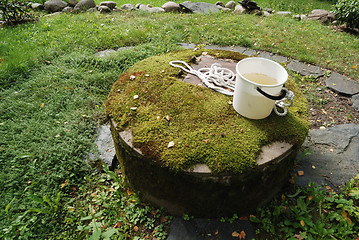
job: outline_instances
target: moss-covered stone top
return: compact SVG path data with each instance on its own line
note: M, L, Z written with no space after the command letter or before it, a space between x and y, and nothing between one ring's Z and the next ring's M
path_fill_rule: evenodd
M191 58L200 56L203 51L217 58L239 60L247 56L235 52L219 50L188 50L181 50L149 58L134 65L115 82L109 95L106 105L106 114L118 124L119 131L130 127L133 134L133 146L140 149L144 155L157 162L176 171L183 170L200 163L207 164L213 173L241 173L252 167L256 166L256 159L260 153L261 147L275 141L283 141L300 146L305 139L309 129L307 101L294 82L289 78L285 86L295 93L294 103L289 109L289 114L283 118L273 114L262 120L251 120L243 117L236 113L231 104L232 98L214 91L208 88L191 84L182 81L177 76L179 69L169 65L169 61L180 60L190 63ZM168 147L170 142L174 142L174 147Z

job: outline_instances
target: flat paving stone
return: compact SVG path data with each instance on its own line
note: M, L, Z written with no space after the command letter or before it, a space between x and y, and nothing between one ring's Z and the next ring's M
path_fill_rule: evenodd
M254 239L255 236L253 228L250 222L246 220L237 220L232 223L226 222L222 222L218 220L214 219L205 219L199 218L193 219L189 221L185 221L181 218L175 218L171 225L170 231L167 240L205 240L209 239L214 240L231 240L235 238L231 234L236 233L240 234L243 230L245 234L245 239Z
M341 94L351 96L359 93L359 82L356 81L346 77L338 73L332 73L326 81L326 86L331 89Z
M304 170L304 175L298 177L297 182L298 186L307 186L311 181L317 185L327 185L333 188L338 189L339 186L343 186L359 173L359 126L355 124L344 124L325 129L316 129L310 130L308 138L303 146L311 153L301 159L299 156L297 170Z
M359 94L352 96L351 100L353 104L354 109L359 112Z
M313 65L309 65L298 61L296 60L292 60L287 66L288 69L298 73L304 76L307 76L317 78L325 75L325 71L323 71L321 67Z
M277 62L282 63L288 62L288 58L283 56L278 55L267 52L260 51L258 55L260 57L266 58Z

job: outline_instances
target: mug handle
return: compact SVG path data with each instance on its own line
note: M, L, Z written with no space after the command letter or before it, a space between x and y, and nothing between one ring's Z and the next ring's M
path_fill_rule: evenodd
M287 92L285 89L282 89L280 95L278 96L274 96L267 93L262 90L261 88L257 87L256 90L263 95L268 98L272 100L280 100L284 98L286 96Z

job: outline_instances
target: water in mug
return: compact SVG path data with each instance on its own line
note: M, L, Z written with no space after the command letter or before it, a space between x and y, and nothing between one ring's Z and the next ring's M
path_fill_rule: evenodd
M248 80L255 83L263 85L275 85L277 84L277 80L274 78L270 77L267 75L259 73L249 73L241 75Z

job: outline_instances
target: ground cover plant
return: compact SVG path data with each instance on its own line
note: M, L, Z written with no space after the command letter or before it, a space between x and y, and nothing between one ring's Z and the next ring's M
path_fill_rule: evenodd
M319 65L357 79L359 75L357 70L359 42L357 36L332 31L330 27L315 22L299 21L286 17L277 16L266 18L250 15L236 16L224 13L214 15L154 14L136 12L105 15L92 14L64 15L42 18L36 23L0 28L0 167L2 173L0 177L0 239L37 239L116 238L121 239L154 237L164 239L171 217L138 201L134 192L123 183L123 179L109 171L93 173L94 169L86 163L87 152L94 148L95 128L104 121L103 105L113 82L127 69L135 63L150 56L178 49L181 42L230 46L234 45L269 51ZM128 46L134 47L106 57L97 57L96 52L106 49L116 49ZM348 216L354 224L355 214L346 210ZM353 183L350 189L357 192L357 184ZM309 195L303 190L297 197ZM331 211L337 207L328 207L325 211ZM347 195L340 195L340 199L347 199ZM358 206L357 200L353 200L353 205ZM294 196L291 203L298 201Z

